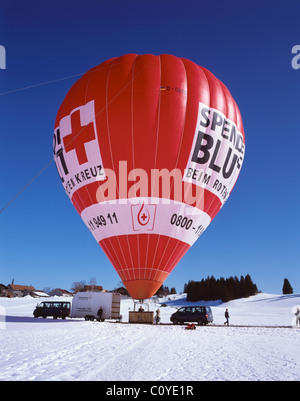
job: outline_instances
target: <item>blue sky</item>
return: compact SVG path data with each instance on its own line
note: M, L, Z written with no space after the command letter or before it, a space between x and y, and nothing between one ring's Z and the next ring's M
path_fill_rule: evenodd
M1 134L0 181L0 209L52 159L52 139L55 117L63 98L77 77L6 94L6 92L82 73L108 59L128 53L172 54L189 59L213 72L229 89L241 110L246 138L246 156L239 179L227 203L205 232L189 251L164 283L181 291L188 280L199 280L213 274L216 278L250 274L260 290L272 293L281 293L284 277L288 278L296 294L300 293L299 218L299 152L300 140L299 103L300 71L292 68L292 47L300 44L299 18L300 6L299 1L245 1L232 0L224 1L174 0L44 1L0 0L0 44L6 48L6 70L0 70L0 130ZM105 288L112 289L119 283L119 277L67 198L53 163L0 215L0 283L9 284L13 278L17 284L33 284L37 289L59 287L69 289L74 281L89 281L92 276Z

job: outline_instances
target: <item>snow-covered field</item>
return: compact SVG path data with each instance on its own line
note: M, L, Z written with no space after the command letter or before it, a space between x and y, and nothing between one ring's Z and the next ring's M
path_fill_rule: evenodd
M300 380L300 327L295 327L294 311L300 304L300 295L288 295L259 294L252 297L229 302L225 304L211 303L214 317L214 324L206 327L198 327L194 330L186 330L184 326L127 324L108 322L86 322L80 319L55 320L49 319L34 319L32 313L38 301L29 297L17 299L0 298L0 359L0 381L43 380L60 380L146 381L253 380ZM167 307L160 307L162 323L169 323L170 315L180 306L187 305L184 294L150 302L150 310L154 311L163 303L167 303ZM133 301L125 298L122 302L121 312L124 322L128 321L128 312L133 309ZM226 328L223 324L225 307L229 309L231 326ZM248 327L233 327L241 324Z

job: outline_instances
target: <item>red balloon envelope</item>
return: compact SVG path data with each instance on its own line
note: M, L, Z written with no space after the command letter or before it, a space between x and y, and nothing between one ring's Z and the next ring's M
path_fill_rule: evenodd
M89 71L76 82L65 97L56 117L53 148L57 168L66 193L87 226L110 260L132 297L136 299L150 298L157 290L182 257L203 232L221 208L231 192L239 174L244 157L245 143L242 121L239 110L229 91L212 73L188 60L170 55L143 55L130 54L108 60Z

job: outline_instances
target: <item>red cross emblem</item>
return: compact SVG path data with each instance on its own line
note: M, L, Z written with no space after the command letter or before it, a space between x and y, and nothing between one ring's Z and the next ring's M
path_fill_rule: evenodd
M71 121L72 133L64 137L63 139L65 150L68 154L71 150L75 150L79 165L86 163L88 161L86 152L85 148L85 144L95 139L95 135L93 123L91 121L88 125L82 126L80 120L80 110L76 110L76 111L70 115Z
M156 212L156 205L147 204L147 206L143 202L142 204L134 205L131 206L132 222L134 231L139 231L142 229L144 229L148 231L152 231L154 227L154 224Z

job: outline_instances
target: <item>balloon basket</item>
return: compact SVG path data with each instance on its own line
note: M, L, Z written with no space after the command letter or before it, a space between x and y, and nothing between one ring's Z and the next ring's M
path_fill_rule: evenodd
M155 323L154 322L154 312L150 311L149 304L148 305L148 311L145 311L143 306L142 303L138 309L137 310L138 303L134 303L134 311L130 311L129 314L129 323L151 324Z

